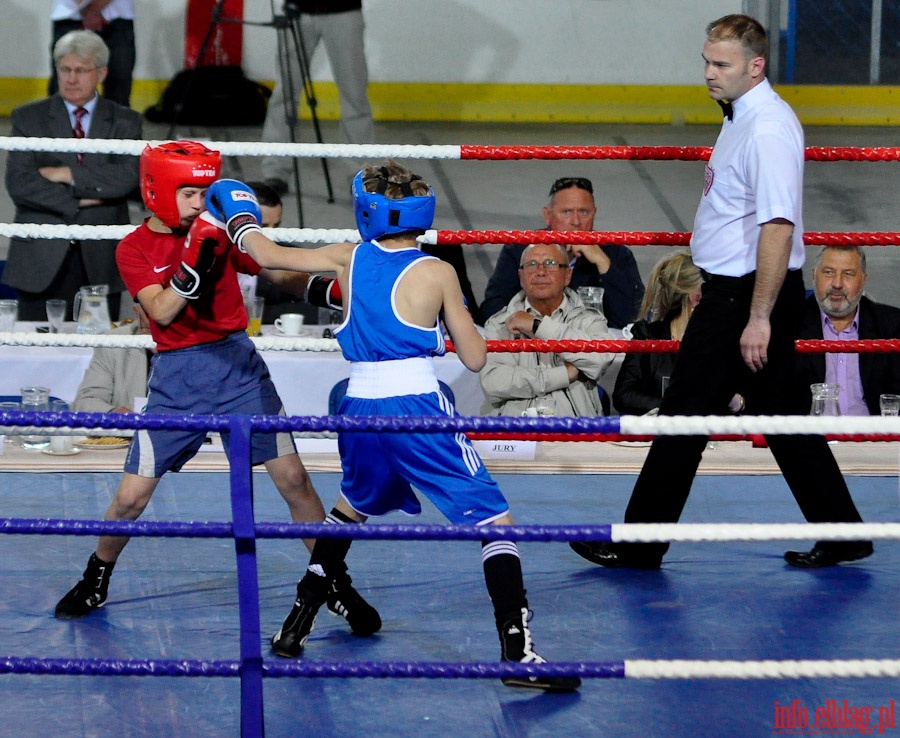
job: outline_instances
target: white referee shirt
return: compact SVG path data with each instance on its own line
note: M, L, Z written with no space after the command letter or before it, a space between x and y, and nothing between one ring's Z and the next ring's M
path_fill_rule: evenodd
M739 277L756 270L758 240L762 224L781 217L794 224L793 242L788 269L798 269L804 266L802 210L803 172L805 150L802 127L792 109L774 91L766 78L762 82L733 102L734 120L725 119L710 160L705 166L703 195L696 214L691 242L691 251L694 264L712 274Z

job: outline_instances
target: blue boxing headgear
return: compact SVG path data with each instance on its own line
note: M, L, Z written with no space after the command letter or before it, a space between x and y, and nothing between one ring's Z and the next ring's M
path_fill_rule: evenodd
M384 176L377 178L377 187L375 192L366 192L364 184L363 171L359 172L353 180L351 189L357 226L362 238L367 241L386 235L412 231L423 231L429 229L433 223L435 211L435 197L433 189L429 187L429 194L424 196L414 196L409 183L392 183L388 181L387 171L383 169ZM396 184L405 196L401 199L388 199L384 194L389 184ZM411 182L422 179L413 174Z

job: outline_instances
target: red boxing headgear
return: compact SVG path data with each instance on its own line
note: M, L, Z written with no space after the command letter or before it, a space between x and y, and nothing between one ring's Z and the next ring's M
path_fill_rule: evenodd
M220 152L212 150L200 143L186 140L180 140L153 147L147 145L140 156L140 174L141 192L145 207L170 228L182 228L176 200L176 192L179 187L189 186L207 188L220 177L222 162Z

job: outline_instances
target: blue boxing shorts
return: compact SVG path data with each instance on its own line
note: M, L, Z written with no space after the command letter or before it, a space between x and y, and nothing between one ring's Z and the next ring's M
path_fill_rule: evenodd
M220 341L156 354L153 358L148 388L148 398L144 414L256 414L275 415L284 414L282 402L272 381L266 364L245 332L239 331ZM127 453L124 470L142 477L158 478L168 471L177 471L198 452L207 434L207 430L153 430L143 429L136 432ZM282 433L277 434L256 432L251 437L251 462L255 465L296 451L290 434ZM229 433L225 430L221 434L225 452L229 454Z
M342 432L338 439L343 471L341 493L353 510L367 516L378 516L397 510L413 515L421 514L421 505L413 490L413 486L426 495L453 524L488 524L508 513L508 504L466 436L461 433ZM344 415L393 416L454 415L456 411L442 393L434 393L374 399L344 397L339 411Z

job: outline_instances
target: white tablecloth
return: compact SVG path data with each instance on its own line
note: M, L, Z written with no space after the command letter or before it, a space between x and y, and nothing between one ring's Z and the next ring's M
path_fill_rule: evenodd
M328 396L335 383L349 376L349 364L339 352L310 352L262 351L262 355L270 369L271 374L289 415L326 415L328 411ZM28 385L47 386L53 395L68 401L73 400L92 355L91 348L0 346L0 395L19 395L21 387ZM477 415L484 400L477 374L467 370L453 353L435 360L436 377L448 384L455 395L458 412L464 415ZM32 330L35 324L19 323L16 330ZM264 326L264 332L272 327Z

